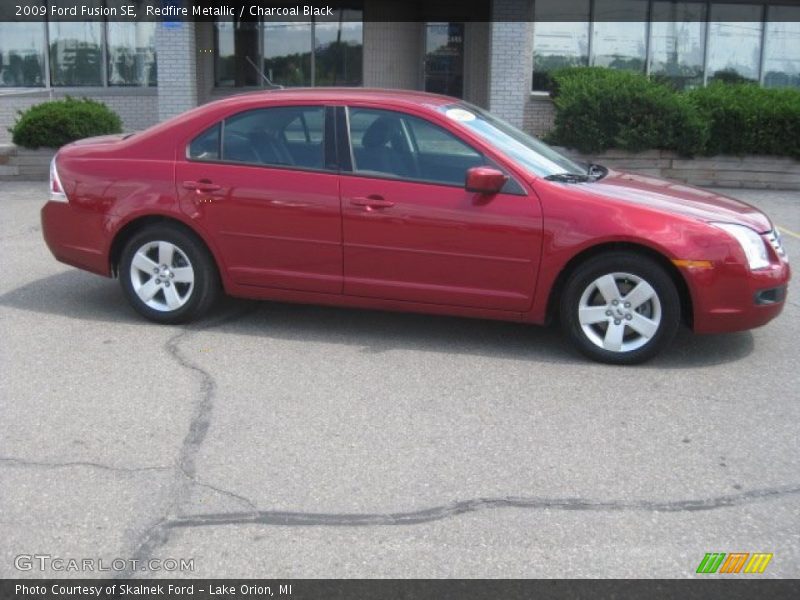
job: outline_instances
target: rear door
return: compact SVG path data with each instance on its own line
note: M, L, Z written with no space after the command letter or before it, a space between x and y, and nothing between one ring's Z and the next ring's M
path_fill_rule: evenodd
M467 192L464 188L466 169L489 162L481 153L440 125L402 112L350 107L348 125L352 149L352 171L342 173L341 190L343 206L344 257L344 293L351 295L437 304L523 312L531 306L541 246L542 217L538 202L512 180L503 192L490 196Z
M323 106L280 106L251 110L231 116L201 133L188 144L186 156L176 162L176 180L183 208L212 236L221 252L224 266L236 284L330 293L342 293L341 217L338 178L334 157L328 147L333 145L332 112Z

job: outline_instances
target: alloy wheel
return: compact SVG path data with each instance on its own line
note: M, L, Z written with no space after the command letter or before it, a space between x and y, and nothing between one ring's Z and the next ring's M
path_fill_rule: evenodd
M661 323L662 313L661 303L657 293L653 286L639 276L629 273L615 272L602 275L590 283L583 292L580 298L578 308L578 318L582 331L591 342L598 347L611 352L623 353L632 351L642 347L655 336Z
M130 277L133 290L144 304L150 308L162 312L170 312L182 308L190 298L194 289L195 275L194 269L186 254L178 246L166 241L152 241L144 244L135 252L130 268Z

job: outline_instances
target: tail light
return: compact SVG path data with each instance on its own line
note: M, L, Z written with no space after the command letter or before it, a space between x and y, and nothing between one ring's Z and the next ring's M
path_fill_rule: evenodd
M50 201L61 202L68 202L68 199L66 195L57 170L56 163L56 156L51 161L50 166L49 189L49 197Z

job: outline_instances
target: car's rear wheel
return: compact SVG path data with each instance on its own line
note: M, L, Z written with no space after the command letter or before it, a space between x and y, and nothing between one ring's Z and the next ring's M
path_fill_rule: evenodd
M670 343L679 327L681 304L675 284L663 267L649 257L632 253L615 252L597 256L580 265L567 280L561 299L560 316L563 330L578 350L594 360L615 364L632 364L644 362L654 356Z
M161 225L148 228L134 235L127 243L122 252L118 271L122 289L135 310L150 320L162 323L182 323L198 318L210 308L218 296L219 288L217 272L213 260L204 246L192 235L176 227Z

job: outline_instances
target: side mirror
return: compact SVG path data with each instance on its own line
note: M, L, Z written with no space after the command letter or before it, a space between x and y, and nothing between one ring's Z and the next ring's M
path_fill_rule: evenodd
M495 168L482 166L468 169L466 173L465 189L469 192L484 194L495 194L501 191L509 177Z

